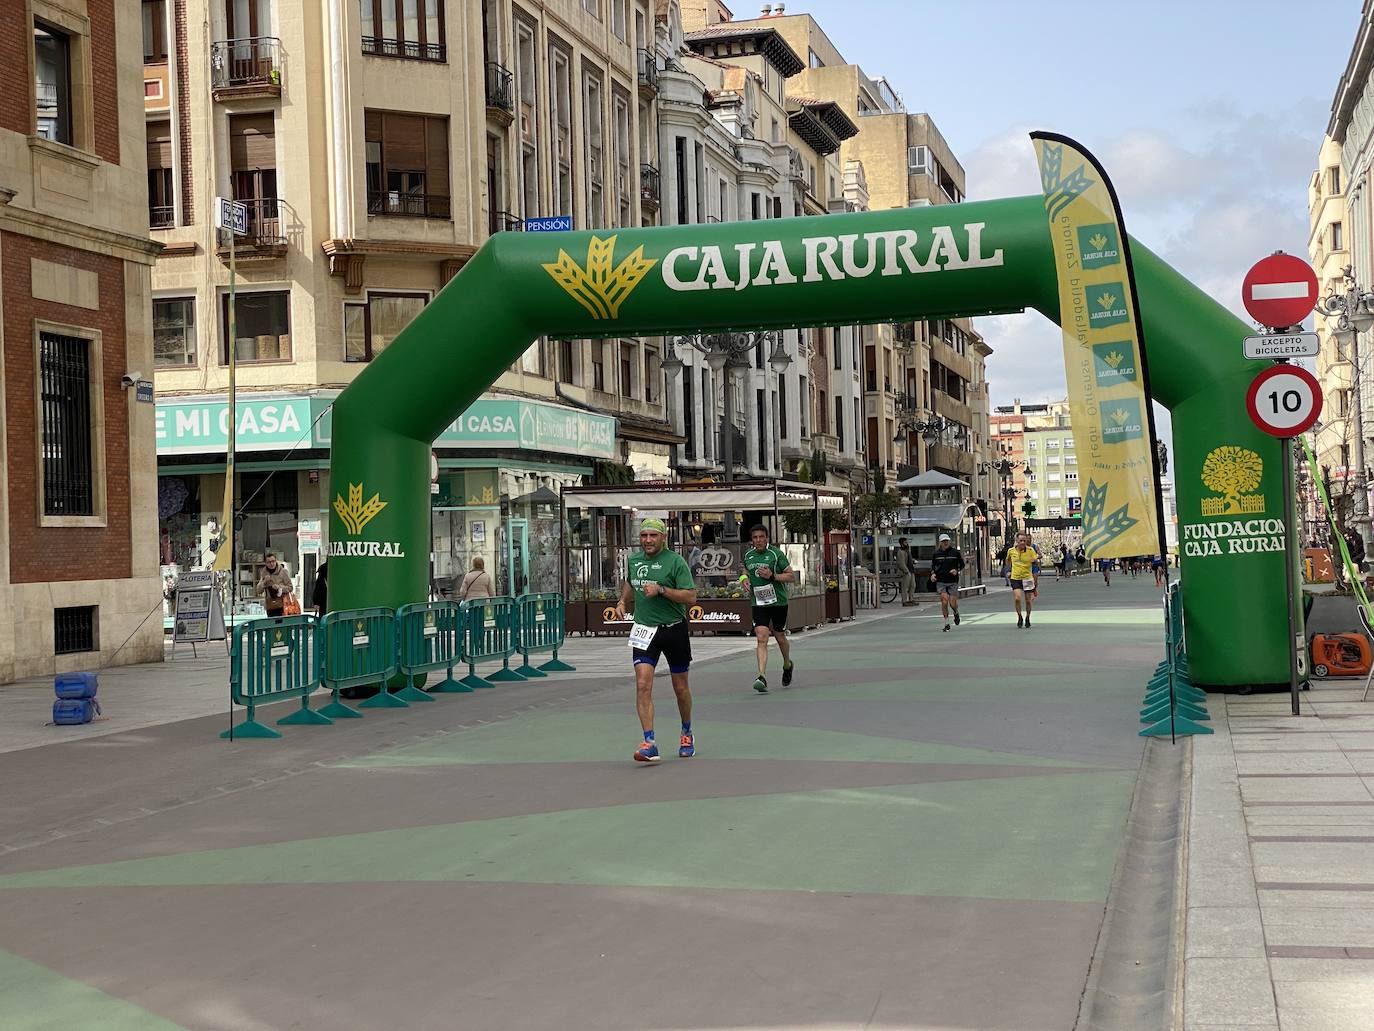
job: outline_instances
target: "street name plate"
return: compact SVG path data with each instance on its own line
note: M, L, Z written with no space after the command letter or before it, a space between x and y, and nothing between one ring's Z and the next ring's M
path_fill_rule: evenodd
M1243 351L1246 358L1264 360L1299 357L1315 357L1319 351L1319 339L1316 333L1291 333L1287 334L1267 334L1245 337L1243 343Z

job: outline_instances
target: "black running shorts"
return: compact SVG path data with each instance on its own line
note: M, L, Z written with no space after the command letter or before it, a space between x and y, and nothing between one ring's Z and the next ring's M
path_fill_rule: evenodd
M788 604L766 606L751 606L753 627L768 627L775 632L784 632L787 627Z
M685 673L689 670L692 658L690 641L689 624L686 619L677 623L659 627L647 649L633 649L633 664L647 664L656 667L661 656L667 659L670 673Z

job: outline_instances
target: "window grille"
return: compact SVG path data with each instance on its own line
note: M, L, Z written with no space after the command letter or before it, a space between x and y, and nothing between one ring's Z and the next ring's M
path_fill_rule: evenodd
M82 653L96 651L95 628L97 606L80 606L76 607L55 608L54 613L54 655Z
M41 333L40 338L40 368L42 423L42 466L45 514L51 516L85 516L94 514L90 381L90 342L83 338Z

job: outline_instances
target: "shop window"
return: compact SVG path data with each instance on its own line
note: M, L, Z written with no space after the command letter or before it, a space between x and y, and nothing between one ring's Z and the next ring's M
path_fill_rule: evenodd
M153 300L154 359L157 367L180 367L196 365L195 300L191 297L161 298Z
M375 293L369 292L366 303L345 305L345 360L351 362L369 362L383 351L428 302L428 294Z
M237 292L234 308L235 322L233 341L237 363L287 361L292 360L289 311L290 291ZM227 293L222 296L221 312L222 322L222 336L221 363L228 365L230 341L229 318L229 302Z
M404 216L449 219L451 215L449 176L448 118L368 110L365 114L365 146L367 205L369 215Z
M249 514L296 514L298 510L298 473L292 470L269 472L241 472L238 477L239 505L242 512Z
M74 39L68 33L37 19L34 23L35 94L37 135L70 146L76 145L73 126L72 69Z
M92 349L90 339L43 332L39 336L39 365L41 416L41 448L43 491L43 511L45 516L90 516L95 514L95 471L92 436Z

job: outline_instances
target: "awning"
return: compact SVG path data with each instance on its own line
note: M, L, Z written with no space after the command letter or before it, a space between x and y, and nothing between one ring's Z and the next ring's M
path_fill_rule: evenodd
M842 491L820 487L813 489L809 485L781 483L776 487L756 483L735 485L709 483L699 486L679 485L666 488L627 485L622 489L586 488L568 487L562 493L568 508L621 508L638 510L677 511L772 510L775 504L779 510L842 509L846 507L847 495Z
M932 489L967 486L962 480L933 470L929 470L916 476L900 481L896 484L897 488L905 490L922 489Z

